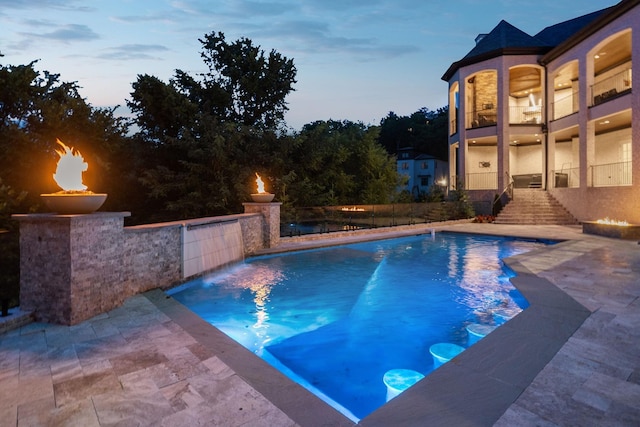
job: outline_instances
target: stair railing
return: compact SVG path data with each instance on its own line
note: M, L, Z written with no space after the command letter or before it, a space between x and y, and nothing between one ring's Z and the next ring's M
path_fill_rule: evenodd
M492 212L495 212L495 206L499 201L501 202L504 195L506 195L508 199L513 200L514 196L513 190L514 186L514 181L508 171L504 171L507 178L507 184L499 196L494 199L492 205ZM496 212L496 214L498 213L500 212Z

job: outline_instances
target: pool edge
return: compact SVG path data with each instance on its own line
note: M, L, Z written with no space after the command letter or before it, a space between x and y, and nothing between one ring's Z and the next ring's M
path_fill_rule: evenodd
M362 419L358 424L364 426L412 425L418 424L439 425L493 425L529 385L591 313L560 288L531 272L516 259L505 259L505 264L519 275L511 280L528 300L533 297L529 307L513 319L399 396ZM324 425L355 425L317 397L287 378L258 357L191 312L170 297L174 304L163 303L158 307L199 341L211 349L240 376L292 419L303 426ZM171 306L176 304L192 315L180 314L184 321L179 321L170 314L176 308L166 311L160 306ZM210 334L225 336L223 348L217 348L220 340L206 337ZM228 355L242 353L242 363ZM558 298L569 305L569 309L555 302ZM557 328L570 319L570 328ZM517 237L507 233L499 233L504 236Z

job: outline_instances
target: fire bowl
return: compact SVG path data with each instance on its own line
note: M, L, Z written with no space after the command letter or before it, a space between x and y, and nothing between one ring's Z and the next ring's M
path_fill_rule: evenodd
M61 193L41 194L41 196L48 208L55 213L63 215L70 214L87 214L92 213L99 209L107 198L107 194L83 193L69 193L59 192Z
M252 201L258 203L268 203L272 201L275 195L271 193L258 193L254 194L251 194Z

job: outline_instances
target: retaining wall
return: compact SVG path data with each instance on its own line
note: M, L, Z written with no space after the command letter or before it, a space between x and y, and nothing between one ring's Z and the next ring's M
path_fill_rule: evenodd
M120 306L127 297L156 288L166 289L221 266L206 264L207 270L189 272L189 277L185 276L184 261L183 228L196 225L214 224L218 222L238 221L243 234L244 255L250 255L260 249L279 244L279 234L272 234L271 230L279 230L279 203L269 203L264 206L251 206L250 213L130 227L124 227L124 218L131 215L127 212L113 213L101 212L85 215L30 214L12 216L20 222L20 306L22 311L32 312L35 319L39 321L72 325ZM218 241L210 242L212 246L224 244Z

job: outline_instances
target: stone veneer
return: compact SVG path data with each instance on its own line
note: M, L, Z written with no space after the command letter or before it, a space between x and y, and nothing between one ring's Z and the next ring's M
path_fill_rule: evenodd
M156 288L167 289L184 281L182 228L191 225L219 221L238 220L242 229L245 254L251 254L259 250L279 243L279 203L250 203L245 214L129 227L124 228L124 218L131 214L127 212L112 213L102 212L85 215L30 214L12 216L20 222L20 306L22 311L31 312L37 321L73 325L119 306L130 296Z
M243 203L246 213L258 213L265 219L262 223L262 232L263 241L261 247L266 248L278 246L280 237L280 209L281 203L252 203Z

